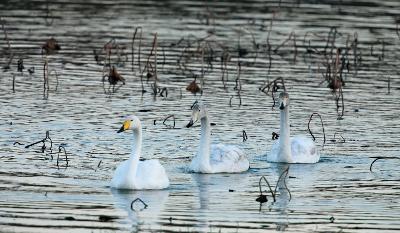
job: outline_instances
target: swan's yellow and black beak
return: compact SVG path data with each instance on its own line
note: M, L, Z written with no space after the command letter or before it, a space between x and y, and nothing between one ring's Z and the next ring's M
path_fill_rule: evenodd
M121 127L117 132L118 133L124 132L125 131L129 129L130 127L131 121L129 120L125 120L127 121L124 121L122 126Z

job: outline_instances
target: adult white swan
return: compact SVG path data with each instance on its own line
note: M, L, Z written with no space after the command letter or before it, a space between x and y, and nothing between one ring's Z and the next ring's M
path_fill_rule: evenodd
M199 148L189 167L193 172L202 173L236 173L245 171L249 169L249 163L243 151L234 145L212 144L210 139L211 133L209 117L206 107L202 104L195 103L192 107L193 110L191 119L187 126L189 128L200 119L201 123L201 136Z
M138 117L131 115L124 122L118 133L131 129L133 132L133 138L132 149L130 157L127 161L122 162L117 168L111 182L111 187L118 189L133 189L137 190L146 189L163 189L169 187L169 180L165 171L164 167L160 164L158 160L153 159L151 160L139 161L139 157L141 156L142 138L142 130L141 123Z
M279 96L280 122L280 133L278 141L273 145L271 151L267 156L267 161L271 162L294 163L318 163L320 156L316 147L313 140L304 136L290 137L289 109L289 96L287 92L282 92Z

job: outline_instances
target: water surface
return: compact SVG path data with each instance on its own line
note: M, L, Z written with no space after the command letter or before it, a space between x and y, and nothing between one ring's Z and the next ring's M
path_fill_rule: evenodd
M32 2L2 1L0 7L14 58L8 71L0 73L0 162L0 223L2 232L109 232L118 231L137 232L262 232L267 231L312 232L355 232L400 231L399 172L397 159L377 161L371 173L368 168L373 156L398 156L400 141L398 60L400 40L396 31L400 3L396 1L319 1L245 1L241 2L151 1L142 2L120 1L36 1ZM264 158L274 142L270 134L279 131L279 111L271 108L273 99L258 90L263 84L281 76L291 97L291 116L292 134L307 134L308 119L314 111L323 117L327 141L323 149L321 128L317 120L311 123L322 155L320 163L308 165L290 165L288 184L292 197L289 202L289 192L281 188L275 204L270 200L262 205L255 201L259 194L258 180L264 175L273 185L288 165L270 164ZM144 127L143 158L160 160L168 172L171 183L170 189L159 191L120 192L110 190L108 184L117 165L129 157L130 134L116 134L125 116L133 113L140 117ZM200 127L185 128L191 114L190 107L197 98L208 104L212 123L212 137L215 142L238 144L247 152L252 167L247 173L203 175L187 173L187 166L197 149ZM357 73L352 50L349 56L351 63L349 72L344 72L346 83L343 92L345 107L343 119L339 120L334 96L323 80L323 56L315 51L330 51L327 41L333 26L337 31L333 48L344 47L358 37ZM143 69L151 49L154 32L158 37L158 86L168 88L168 97L152 95L151 82L143 84L147 92L142 95L138 59L138 39L135 40L134 71L131 64L131 44L135 27L142 27L141 68ZM95 62L93 49L104 55L103 46L113 38L122 50L112 55L112 62L126 79L126 84L114 93L104 93L102 79L104 66ZM49 37L57 38L61 47L60 52L48 56L50 75L50 91L43 95L43 65L45 61L40 48ZM204 77L204 95L194 95L184 90L196 74L201 78L202 62L198 48L204 48L212 63L203 65ZM25 149L28 144L42 139L49 129L54 148L41 153L41 144ZM295 47L292 40L283 45L276 53L272 52L270 70L267 38L273 50L286 40L293 31L296 36L297 57L294 62ZM221 57L227 51L231 58L227 63L228 78L222 83ZM241 62L241 106L235 87L238 60ZM64 145L68 153L68 168L64 159L57 165L58 145ZM2 67L9 59L7 40L1 39ZM163 125L163 119L172 114L176 117L175 129ZM138 203L131 209L131 202L139 197L149 206L145 209ZM23 73L17 72L17 61L23 58L25 69ZM26 69L35 66L35 74L29 75ZM247 132L248 140L243 143L242 130ZM15 75L15 93L12 89L12 76ZM240 33L240 48L245 55L238 57ZM57 86L55 72L59 75ZM387 87L390 78L390 94ZM17 141L24 145L13 145Z

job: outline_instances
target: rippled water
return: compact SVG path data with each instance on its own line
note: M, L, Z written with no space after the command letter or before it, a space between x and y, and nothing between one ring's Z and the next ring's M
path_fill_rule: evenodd
M400 231L399 174L398 160L381 160L369 171L372 156L398 156L400 141L398 58L400 54L396 22L400 14L399 1L359 1L246 1L240 2L150 1L142 2L120 1L47 1L4 1L0 3L0 10L14 57L9 70L0 74L0 181L0 232L100 232L125 231L161 232L257 232L271 230L298 232L353 232ZM309 116L317 111L323 118L327 140L320 163L309 165L290 165L287 183L292 196L290 202L288 192L281 188L275 204L270 200L262 205L255 201L259 194L258 180L264 175L273 185L287 166L267 163L264 156L272 146L271 133L279 131L279 112L272 107L272 98L259 91L263 83L282 76L291 97L291 121L293 134L306 134ZM130 134L116 134L124 117L132 113L139 115L144 126L144 159L158 158L166 168L171 182L170 188L162 191L120 192L110 190L107 186L117 165L128 157L130 146ZM190 107L195 99L203 99L209 106L214 141L237 144L247 151L252 168L246 173L202 175L188 173L185 168L196 151L200 132L198 127L188 129L184 127L190 116ZM354 63L345 75L346 85L343 90L345 109L343 120L338 120L334 96L323 81L321 54L307 53L307 49L326 51L327 40L332 27L337 29L334 46L344 48L349 37L351 42L358 35L359 60L356 74ZM153 96L150 83L143 83L147 92L142 95L138 67L138 37L135 41L134 72L131 65L131 45L133 33L139 25L143 30L141 61L142 70L150 52L154 33L158 35L158 84L168 90L168 97ZM127 83L114 93L104 93L102 81L103 67L94 61L93 49L104 55L103 46L113 38L125 50L111 57ZM193 79L192 73L201 76L201 55L195 52L198 43L209 46L213 52L212 68L204 64L204 91L202 96L189 93L184 89ZM46 99L43 95L43 59L40 48L52 36L60 42L61 50L56 54L48 56L50 75L50 90ZM296 36L297 57L294 63L295 48L292 40L283 45L277 53L271 53L271 68L268 73L269 60L266 43L269 34L269 42L274 50L286 39L293 30ZM44 138L48 129L54 146L42 153L40 144L27 148L23 147ZM222 82L221 57L228 50L232 59L227 63L228 77L225 90ZM238 59L242 64L240 78L242 86L240 107L235 85ZM2 37L2 68L10 58L6 40ZM68 168L64 158L57 163L58 145L64 145L68 154ZM317 143L322 146L322 134L318 121L313 121L310 126L317 135ZM171 129L161 122L172 113L176 117L176 127ZM131 202L139 197L149 206L145 209L138 203L131 210ZM17 61L23 58L25 69L23 73L17 72ZM243 55L238 58L238 34ZM35 74L29 75L26 69L35 66ZM248 140L243 143L242 130L247 132ZM187 70L179 69L179 61L187 66ZM12 89L12 76L15 75L15 93ZM269 24L274 16L272 31ZM337 140L340 134L346 141ZM55 72L59 75L57 86ZM387 87L390 78L390 94Z

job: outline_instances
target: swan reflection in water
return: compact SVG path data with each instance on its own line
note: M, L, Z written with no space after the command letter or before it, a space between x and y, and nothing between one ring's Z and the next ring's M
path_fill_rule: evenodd
M290 206L296 205L300 197L296 194L296 190L302 189L302 194L309 193L311 196L313 192L313 187L319 176L321 166L316 164L295 164L277 163L273 163L270 167L272 173L272 177L276 177L275 182L282 173L289 169L289 171L285 181L285 174L277 184L277 189L276 202L274 203L268 208L264 206L261 211L266 214L270 215L271 211L275 212L272 217L273 217L272 221L276 224L276 230L283 231L290 225L290 218L289 214L291 210ZM274 189L275 184L271 183Z
M247 173L242 173L230 174L226 173L220 174L207 174L193 173L192 178L198 191L199 205L196 211L197 219L195 227L194 225L196 231L205 232L209 232L212 227L212 222L222 217L231 215L234 211L240 211L242 202L238 196L242 192L247 192L246 188L249 182L249 174Z
M275 222L277 231L284 231L288 226L289 225L288 206L291 200L290 187L289 175L285 176L283 173L288 169L290 174L290 164L286 164L282 163L283 164L276 164L276 166L271 166L272 172L273 170L274 176L278 178L277 179L282 175L282 177L276 185L277 185L277 190L276 201L273 205L274 207L272 208L276 209L279 214L279 219ZM270 185L274 185L276 184L272 184Z
M139 191L125 190L111 189L111 192L114 199L114 205L119 209L120 209L128 213L127 219L123 219L122 221L128 221L132 225L138 227L141 225L145 225L150 226L157 222L158 218L164 207L168 199L169 194L169 190L143 190ZM132 204L132 202L139 197L147 206L138 201Z

